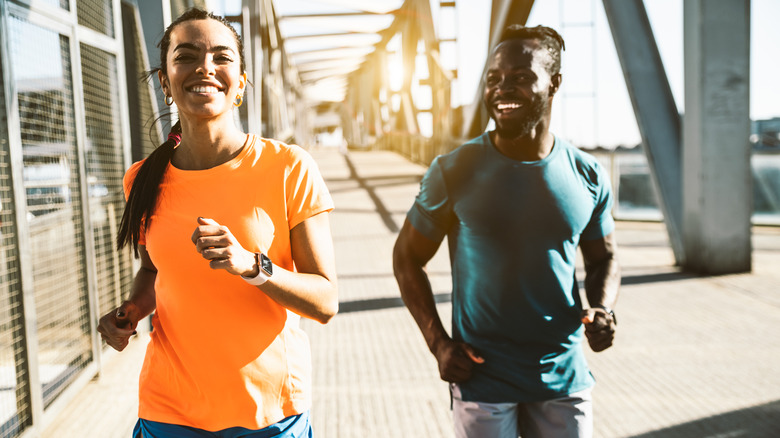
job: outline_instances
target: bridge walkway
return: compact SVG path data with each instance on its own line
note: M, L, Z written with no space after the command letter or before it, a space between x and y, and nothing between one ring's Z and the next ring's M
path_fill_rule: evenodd
M754 228L754 273L703 278L678 272L662 223L618 222L616 230L624 279L617 311L621 322L614 347L602 353L587 355L598 385L594 389L595 437L780 437L780 268L780 228ZM303 324L311 338L314 372L313 422L317 436L328 438L452 437L447 385L439 380L436 365L413 321L400 300L391 265L391 249L398 231L415 195L424 168L387 151L342 153L329 149L312 150L338 207L331 215L336 251L341 303L339 315L325 327L307 320ZM125 353L107 355L103 374L80 392L43 433L43 437L127 437L136 418L138 373L148 335L137 338ZM441 315L448 320L450 281L446 250L441 250L430 264L429 272Z

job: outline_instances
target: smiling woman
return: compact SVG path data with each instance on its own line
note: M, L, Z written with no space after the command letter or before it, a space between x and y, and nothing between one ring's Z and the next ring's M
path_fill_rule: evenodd
M117 238L120 247L131 243L142 263L127 301L101 318L98 329L109 346L123 351L140 320L155 311L151 339L140 380L139 420L133 436L207 436L216 431L222 436L269 437L310 436L308 413L311 403L309 343L297 324L301 315L325 324L338 310L333 248L327 216L334 206L314 161L302 148L242 132L234 123L233 108L241 105L247 81L240 35L222 18L195 8L185 13L170 25L162 38L160 66L156 71L168 104L177 103L179 119L165 143L126 172L124 183L128 201Z
M171 37L172 50L167 53L167 72L157 71L166 97L170 96L185 117L195 117L212 120L223 114L230 115L234 102L241 101L246 84L246 76L242 62L242 57L237 44L233 28L215 20L192 20L182 24ZM232 119L225 122L232 123Z

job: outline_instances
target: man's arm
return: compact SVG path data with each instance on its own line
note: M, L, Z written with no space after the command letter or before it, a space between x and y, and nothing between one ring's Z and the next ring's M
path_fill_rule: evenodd
M586 272L585 283L585 289L590 308L585 310L582 317L589 343L592 349L597 352L605 350L613 344L616 322L607 309L613 309L617 300L621 278L620 270L616 257L616 244L613 232L603 238L579 242L583 257Z
M154 287L157 271L144 245L139 245L139 251L141 266L134 279L130 298L115 309L109 312L100 319L98 329L103 340L114 349L121 351L128 345L129 338L135 334L135 330L139 321L153 312L156 307L156 293Z
M485 362L472 347L465 343L453 341L444 328L436 308L432 290L425 268L426 264L435 254L441 242L430 240L415 229L407 220L402 227L395 245L393 255L393 263L394 271L404 302L418 325L430 350L437 359L441 378L450 382L460 382L470 379L474 363Z

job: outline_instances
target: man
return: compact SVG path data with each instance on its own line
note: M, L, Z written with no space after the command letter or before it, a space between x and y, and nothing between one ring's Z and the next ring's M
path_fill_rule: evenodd
M614 223L610 215L612 195L606 173L595 159L549 133L552 100L561 83L560 54L565 45L559 33L547 27L528 28L510 25L490 57L483 99L496 128L432 162L396 242L393 259L395 274L405 303L437 360L441 378L451 383L455 428L457 437L589 437L592 433L591 387L595 384L586 363L582 347L583 331L593 351L601 351L612 345L616 322L613 310L621 280L615 254ZM447 235L452 269L452 338L448 335L437 312L424 267ZM583 309L575 276L576 246L580 246L586 270L585 287L589 309Z

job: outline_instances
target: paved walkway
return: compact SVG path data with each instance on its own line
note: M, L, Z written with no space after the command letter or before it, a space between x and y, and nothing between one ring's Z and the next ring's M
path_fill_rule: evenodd
M662 224L619 222L617 232L624 278L618 307L620 326L614 348L588 357L598 383L595 391L595 437L779 437L780 433L780 272L780 228L755 228L754 273L715 277L695 277L677 272ZM332 151L313 151L338 206L332 217L340 287L341 313L326 327L306 320L313 351L315 404L311 413L318 438L379 437L452 437L447 386L438 379L435 365L410 315L403 307L391 270L391 249L398 230L418 188L418 180L424 169L388 152L351 152L347 157ZM90 383L44 432L43 437L127 437L136 415L137 378L147 337L137 339L126 352L108 357L101 377ZM449 270L445 249L432 260L429 271L442 315L449 315Z

